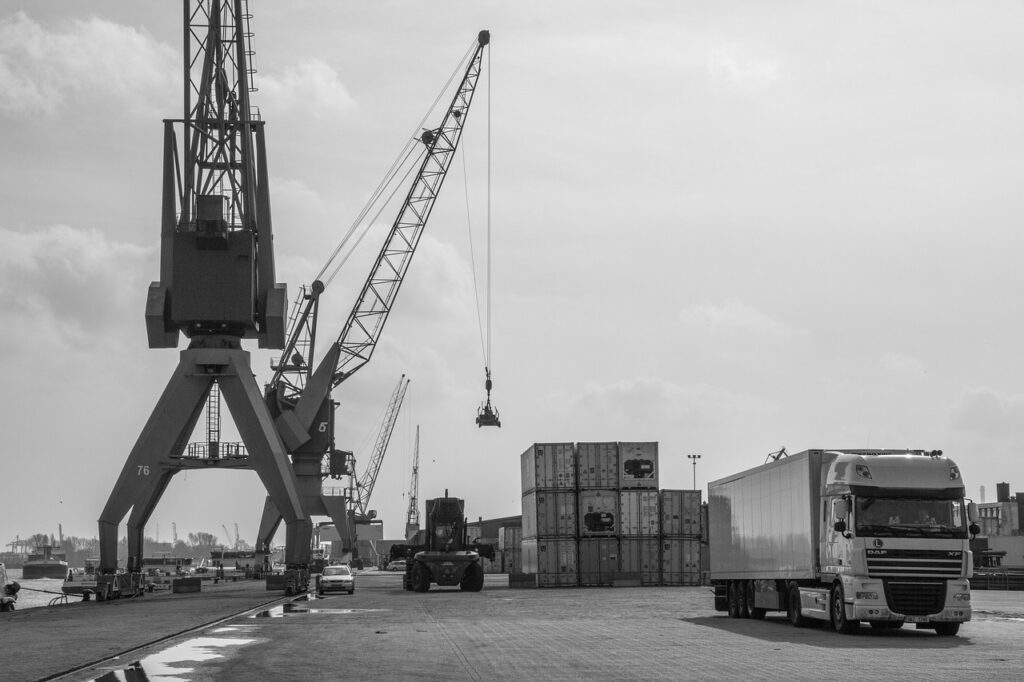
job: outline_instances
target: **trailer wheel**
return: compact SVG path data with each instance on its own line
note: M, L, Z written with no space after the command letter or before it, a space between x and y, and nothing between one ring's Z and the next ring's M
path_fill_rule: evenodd
M746 619L750 617L750 604L747 599L749 581L737 581L736 586L738 609L738 617Z
M790 623L795 627L802 628L808 626L808 619L802 615L801 610L799 587L795 584L790 586L788 591L787 608L787 617Z
M738 594L738 586L736 581L729 581L727 591L728 589L728 616L731 618L739 618L740 611Z
M843 589L841 583L837 583L833 586L832 593L832 607L831 611L833 628L838 632L844 634L855 634L859 629L859 621L855 620L849 620L846 615L845 610Z
M954 636L959 632L960 623L955 623L943 622L935 624L935 631L938 636Z
M479 562L475 562L468 565L460 582L460 589L464 591L469 591L478 592L482 590L484 583L484 574L482 566Z
M766 614L766 609L755 607L755 586L754 581L745 581L745 600L749 612L749 616L754 619L764 619Z
M423 593L428 591L430 587L430 579L429 570L420 563L416 563L413 568L411 579L412 589L417 592Z

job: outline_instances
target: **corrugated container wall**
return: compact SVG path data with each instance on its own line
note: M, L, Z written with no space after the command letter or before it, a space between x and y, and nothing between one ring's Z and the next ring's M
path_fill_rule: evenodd
M666 537L661 540L661 576L662 584L668 586L689 586L700 585L702 581L701 570L701 542L695 539Z
M521 543L523 535L522 526L508 526L499 528L497 541L498 549L503 550L508 550L513 549L517 551L521 549Z
M587 489L579 491L578 495L579 503L579 537L614 536L619 533L619 492L612 490Z
M578 567L577 544L574 539L523 539L521 557L523 574L536 574L538 586L576 586L578 582Z
M522 501L522 538L553 537L575 538L577 531L577 513L575 491L535 491L524 495Z
M702 535L702 519L701 490L660 490L661 512L661 533L665 536L677 536L698 537Z
M619 442L619 487L623 489L658 489L658 442Z
M528 448L521 456L521 466L522 490L524 494L534 490L563 489L576 490L576 469L575 448L573 443L537 443Z
M619 493L620 501L619 508L620 530L622 536L658 536L661 522L659 495L657 490L624 490Z
M619 569L619 542L617 538L580 538L579 543L579 559L578 563L579 581L580 586L611 586Z
M577 480L579 489L595 488L614 489L619 487L619 447L617 442L577 443Z
M506 550L502 553L503 557L503 573L522 573L522 553L521 548Z
M661 581L661 541L657 538L629 538L623 537L620 542L620 571L640 574L641 585L659 585Z

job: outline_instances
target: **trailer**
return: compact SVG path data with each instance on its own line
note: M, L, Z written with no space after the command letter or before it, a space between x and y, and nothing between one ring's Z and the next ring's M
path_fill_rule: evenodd
M957 634L961 623L971 620L970 579L974 567L968 539L978 533L976 504L964 502L964 483L956 464L939 451L911 450L813 449L779 459L709 483L708 498L709 577L714 588L715 608L733 617L763 619L768 611L783 611L794 626L801 627L814 620L826 621L839 632L852 634L865 622L876 628L899 628L908 623L944 636Z

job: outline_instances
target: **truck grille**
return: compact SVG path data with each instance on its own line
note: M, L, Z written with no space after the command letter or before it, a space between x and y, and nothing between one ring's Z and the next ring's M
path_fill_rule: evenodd
M868 574L872 577L918 577L952 579L961 577L963 558L963 551L889 549L867 548L866 555Z
M923 616L938 613L943 609L945 602L946 584L941 581L913 582L896 579L888 579L883 581L888 604L893 611L910 616Z

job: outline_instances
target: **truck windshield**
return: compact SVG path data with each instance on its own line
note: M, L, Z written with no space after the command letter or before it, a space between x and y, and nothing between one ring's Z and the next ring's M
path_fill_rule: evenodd
M949 500L905 498L857 497L855 507L855 531L858 536L875 537L928 537L967 538L966 518L962 500Z

